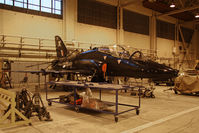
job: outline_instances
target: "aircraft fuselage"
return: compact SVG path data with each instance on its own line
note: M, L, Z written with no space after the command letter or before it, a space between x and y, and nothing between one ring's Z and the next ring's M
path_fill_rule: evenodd
M143 78L151 78L155 79L158 78L165 79L169 79L175 77L177 77L178 71L162 64L149 60L133 59L129 59L119 58L103 52L99 51L97 49L91 50L84 52L80 53L73 61L73 68L80 69L97 70L101 73L103 64L107 64L106 73L107 76L122 76L126 77Z

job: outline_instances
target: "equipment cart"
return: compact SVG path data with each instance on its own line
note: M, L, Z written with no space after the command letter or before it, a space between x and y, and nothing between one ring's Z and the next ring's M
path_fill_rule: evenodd
M77 89L80 88L87 88L98 89L99 91L99 98L101 101L102 94L102 90L111 90L115 91L115 102L108 102L110 105L110 103L115 106L115 110L112 112L103 110L99 110L93 109L91 110L94 110L105 113L113 114L115 119L115 122L118 122L118 115L134 110L136 110L136 114L139 115L140 110L140 105L141 99L140 95L139 96L138 105L125 104L121 103L118 102L118 91L123 90L131 89L137 87L135 88L139 88L139 94L140 94L141 88L143 88L143 86L135 86L131 87L127 85L122 85L106 83L87 82L78 81L75 81L65 80L67 81L59 82L54 82L54 81L47 83L50 84L55 84L59 85L70 86L72 89L73 87L74 95L74 101L78 100L77 99ZM48 105L52 105L52 102L61 103L57 100L59 100L59 97L55 98L48 98L48 88L46 84L46 100L48 101ZM119 112L118 109L118 105L122 106L126 106L130 107L130 109L123 111ZM76 111L79 111L79 108L84 108L86 107L81 107L81 105L77 105L75 101L73 105L69 104L74 107Z

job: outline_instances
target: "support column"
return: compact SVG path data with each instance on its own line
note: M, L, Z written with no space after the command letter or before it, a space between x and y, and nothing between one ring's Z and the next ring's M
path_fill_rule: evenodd
M124 45L124 35L123 22L123 7L121 7L120 10L120 44L123 45Z
M72 41L75 40L75 30L77 14L77 0L67 0L62 2L64 2L63 18L63 39L68 41Z
M117 23L116 36L116 43L117 45L120 44L120 11L121 5L120 0L118 0L117 9Z
M66 4L67 6L66 2L68 1L64 0L62 1L63 3L63 15L62 28L62 39L65 40L66 40L66 15L67 17L66 12Z
M179 35L178 32L178 21L177 19L175 26L175 37L174 44L172 52L173 56L173 62L174 60L173 66L176 70L177 67L177 62L176 57L178 45L179 36L177 35Z
M4 10L0 11L0 21L1 19L0 24L0 34L3 35L4 33L4 29L3 31L4 27L4 20L3 22L4 16L4 11L2 11Z
M117 11L117 23L116 38L116 44L118 44L123 45L124 43L124 37L123 22L123 7L121 5L121 0L118 0Z
M150 21L150 48L151 52L150 53L152 57L155 56L157 56L157 53L154 54L154 51L157 51L157 44L156 29L156 15L154 11L153 10L152 15Z
M199 37L198 39L199 35L199 29L197 30L196 28L194 31L193 43L195 48L195 51L193 51L197 54L195 56L198 61L199 59L199 51L198 53L199 49L199 44L198 46L199 42Z

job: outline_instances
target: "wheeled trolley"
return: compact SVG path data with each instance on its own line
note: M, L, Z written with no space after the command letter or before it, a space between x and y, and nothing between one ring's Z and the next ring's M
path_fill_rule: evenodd
M101 101L102 97L102 90L110 90L115 91L115 102L102 101L104 102L113 105L111 106L115 106L115 110L113 112L102 110L92 109L93 110L105 113L112 114L114 115L115 121L116 122L118 122L118 116L121 114L134 110L136 110L136 114L139 115L140 111L141 96L139 94L138 101L138 105L136 105L126 104L118 102L118 95L119 91L124 90L131 89L134 87L135 87L139 88L139 92L140 92L140 88L144 87L142 86L134 86L122 85L105 83L87 82L75 81L65 80L67 81L59 82L50 82L47 84L54 84L58 85L71 86L69 87L73 88L74 96L74 101L78 100L77 99L77 89L80 88L87 88L98 89L99 91L99 98ZM48 98L48 89L46 84L46 100L47 100L49 105L52 105L52 102L61 103L57 100L59 100L59 97L55 98ZM78 112L80 108L85 108L80 105L76 104L76 102L72 103L74 104L66 104L72 106L73 106L77 112ZM118 106L120 105L121 106L126 106L130 107L129 109L119 112ZM92 108L88 108L90 109Z

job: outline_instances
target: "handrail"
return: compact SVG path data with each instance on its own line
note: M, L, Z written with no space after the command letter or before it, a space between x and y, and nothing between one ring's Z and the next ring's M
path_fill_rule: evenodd
M49 39L45 39L29 37L16 36L8 35L0 35L0 48L1 52L0 53L0 57L7 57L5 58L13 57L32 58L55 58L55 54L56 50L55 49L54 40Z
M35 56L35 59L36 58L40 55L45 58L48 58L44 56L47 55L49 55L56 52L55 49L55 44L54 39L43 38L31 37L22 36L4 35L0 35L0 50L11 50L19 52L18 53L18 57L23 57L23 52L21 51L32 51L36 52L37 50L38 54ZM63 40L65 44L68 47L76 48L76 49L80 48L86 50L87 50L94 47L107 46L107 44L99 43L95 43L79 41L69 41ZM126 48L128 48L129 52L131 52L137 50L141 51L145 56L149 57L153 57L157 55L157 51L148 49L142 49L130 47L125 45L120 45ZM0 53L0 57L2 53L4 57L6 55L5 53L3 54L2 51ZM45 55L44 54L43 56L41 52L46 52ZM6 57L10 56L9 55L8 53ZM115 45L113 44L108 44L111 45ZM17 57L17 55L13 56L16 57ZM30 57L28 55L27 58ZM31 56L33 58L34 56Z
M0 34L0 37L5 37L3 38L8 37L16 38L23 39L30 39L37 40L50 41L54 42L56 40L52 39L44 38L32 37L22 36L24 37L20 36L8 35L4 35ZM64 43L74 45L72 41L69 41L63 40Z

